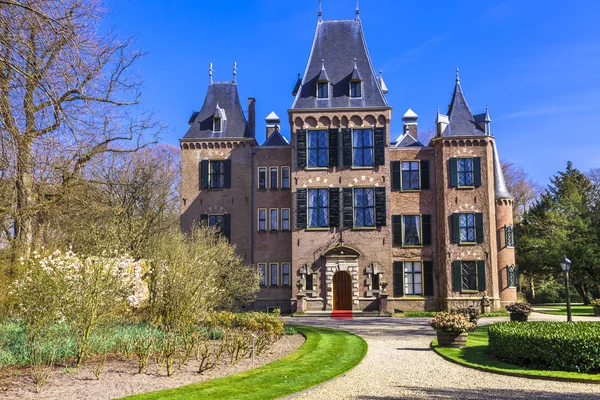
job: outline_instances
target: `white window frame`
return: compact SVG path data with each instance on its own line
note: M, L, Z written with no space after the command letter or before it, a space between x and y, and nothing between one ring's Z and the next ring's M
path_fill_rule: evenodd
M421 190L421 169L420 160L401 160L400 163L400 190L403 191L416 191ZM412 163L415 162L419 165L417 165L418 184L418 188L414 189L415 188L404 189L403 184L404 184L403 171L403 163ZM408 171L413 171L412 169Z
M269 168L269 189L278 189L279 187L279 168L276 166L272 166L270 167ZM273 179L272 174L274 170L276 176L274 181L273 183ZM273 187L273 184L275 184L275 187Z
M401 225L402 233L401 231L402 239L402 247L423 247L423 231L422 214L401 214ZM405 217L418 217L419 221L418 220L419 226L419 244L410 244L406 243L405 232Z
M423 270L424 264L422 260L416 260L412 261L403 261L404 291L404 296L423 296L424 290L424 272ZM413 277L413 281L411 284L413 293L409 293L408 288L407 278L407 274L406 268L408 263L410 263L412 267L412 272L407 273ZM414 293L415 284L414 279L416 274L420 275L420 289L421 293ZM420 263L420 272L414 272L414 263Z
M266 190L267 188L268 182L268 178L267 174L268 170L266 166L259 166L257 169L258 173L257 178L257 189L260 190ZM264 171L265 179L264 178L264 183L265 187L261 188L260 181L261 181L260 178L261 171Z
M279 210L276 208L270 208L269 211L269 231L274 232L278 231L279 229ZM275 215L274 216L273 218L273 211Z
M266 287L267 279L267 263L258 263L258 270L260 278L259 279L259 286L262 287Z
M291 263L281 263L281 286L291 286ZM288 274L284 274L284 269L287 265L287 273ZM286 275L287 275L287 282L286 284L285 279Z
M223 122L222 118L217 116L214 116L213 119L213 132L222 132L222 128ZM215 129L217 128L217 120L219 123L219 129Z
M260 232L266 232L267 230L268 217L267 216L267 209L265 208L259 208L257 211L257 231ZM261 229L261 211L265 212L264 213L264 229Z
M269 286L274 287L280 286L279 285L279 280L280 282L279 273L279 263L269 263ZM273 284L273 279L272 281L273 275L273 267L275 267L276 274L275 276L276 280L276 284Z
M281 169L281 186L279 186L283 189L289 189L291 186L291 171L289 166L282 166ZM287 170L288 182L287 186L284 185L284 175L283 171L286 170Z

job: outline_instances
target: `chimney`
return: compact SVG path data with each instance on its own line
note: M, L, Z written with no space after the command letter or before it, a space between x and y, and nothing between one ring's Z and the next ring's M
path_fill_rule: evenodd
M409 109L404 115L402 119L404 123L403 128L403 134L409 133L413 138L417 139L417 130L418 122L417 124L418 116L413 110Z
M255 98L250 97L249 99L248 97L248 123L252 137L255 137L255 116L256 102Z
M280 120L280 119L274 111L273 111L265 118L266 126L266 139L267 139L277 130L279 130Z

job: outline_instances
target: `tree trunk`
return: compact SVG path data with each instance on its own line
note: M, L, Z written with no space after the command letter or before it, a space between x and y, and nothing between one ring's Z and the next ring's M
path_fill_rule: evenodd
M587 290L579 283L575 283L577 284L573 284L574 287L582 299L584 305L590 305L591 303Z
M529 279L529 285L530 297L529 302L531 303L535 303L535 289L534 280L533 276L530 276Z
M18 145L17 163L16 200L15 234L16 240L16 251L17 257L22 257L26 259L30 257L34 238L33 185L31 165L31 159L32 145L31 140L24 138Z

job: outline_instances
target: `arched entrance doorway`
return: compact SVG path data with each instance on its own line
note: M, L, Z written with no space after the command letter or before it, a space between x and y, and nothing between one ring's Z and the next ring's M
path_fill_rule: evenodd
M350 274L346 271L339 271L334 274L333 279L333 310L352 310L352 279Z

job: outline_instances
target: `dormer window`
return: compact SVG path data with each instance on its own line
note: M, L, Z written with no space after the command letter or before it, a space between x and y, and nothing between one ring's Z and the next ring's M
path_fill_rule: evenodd
M358 98L362 97L362 82L360 81L351 81L350 86L350 97L353 98Z
M324 81L321 82L321 81L317 83L317 98L321 99L325 99L329 97L328 91L329 87L329 86L328 82Z
M215 115L213 122L213 132L221 132L222 130L222 120L220 117L216 116Z

